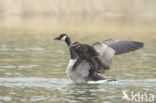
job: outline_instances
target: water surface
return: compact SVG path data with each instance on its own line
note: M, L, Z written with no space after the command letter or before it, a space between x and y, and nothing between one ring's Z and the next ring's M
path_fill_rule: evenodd
M66 29L64 25L60 29L56 22L56 27L58 29L46 31L47 29L43 31L37 30L27 30L19 27L17 28L11 28L7 26L0 29L0 92L0 103L31 103L35 102L40 103L69 103L67 102L75 103L90 103L94 102L99 103L124 103L129 101L120 99L123 96L122 91L126 91L129 96L131 92L138 92L143 93L152 94L156 95L156 36L156 32L151 28L146 28L146 30L144 26L142 30L141 27L136 29L132 26L123 25L119 24L120 28L116 25L112 25L106 28L107 29L98 28L102 26L96 25L94 29L89 29L89 23L87 26L82 24L81 28L79 23L79 28L73 27L74 23L70 25L69 23ZM69 33L73 41L78 41L84 43L92 44L97 41L101 41L109 38L125 40L134 40L146 43L145 44L145 47L137 51L113 57L112 68L103 75L106 78L114 78L118 80L111 82L106 82L102 84L76 84L67 78L65 71L67 65L69 60L69 51L66 44L63 42L51 40L61 32L65 32ZM84 27L88 28L86 31ZM92 24L90 28L93 28Z

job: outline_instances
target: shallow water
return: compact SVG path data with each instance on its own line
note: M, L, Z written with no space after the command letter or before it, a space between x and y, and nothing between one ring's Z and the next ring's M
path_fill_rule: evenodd
M103 75L106 78L114 78L118 80L116 81L94 84L95 83L87 84L76 84L67 78L65 71L69 58L69 52L67 47L65 43L58 41L51 40L61 32L65 32L63 30L58 32L51 31L45 32L35 31L31 31L20 29L15 29L1 28L0 33L1 37L0 38L0 103L23 103L21 102L28 103L36 102L39 103L65 103L69 102L74 103L80 102L85 103L90 103L94 102L99 103L125 103L129 101L125 100L122 100L122 91L126 91L129 96L131 95L131 92L137 93L140 92L141 94L146 93L147 95L151 94L156 95L156 36L155 38L156 32L148 30L146 31L135 30L131 32L126 31L122 31L122 28L114 31L101 30L100 32L90 31L70 31L71 37L73 41L78 41L89 44L109 38L118 39L128 39L133 40L140 41L145 43L145 47L137 51L114 57L112 64L111 69Z

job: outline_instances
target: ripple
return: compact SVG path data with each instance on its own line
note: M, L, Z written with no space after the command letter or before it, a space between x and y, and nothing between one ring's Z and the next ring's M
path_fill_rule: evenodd
M150 53L145 53L141 55L146 56L151 56L155 57L156 55L156 54Z
M30 65L26 66L19 66L17 67L23 69L26 68L31 68L39 66L37 65Z
M16 48L13 50L18 51L43 51L45 49L43 48Z
M14 69L18 68L21 69L30 68L37 67L39 65L31 64L33 65L28 65L22 66L24 65L18 66L11 65L9 66L10 65L6 66L0 66L0 69Z
M0 50L1 51L6 51L10 49L8 48L6 48L8 47L4 44L2 44Z
M156 79L140 79L134 80L126 79L124 80L119 80L116 82L111 82L111 84L114 84L126 87L131 87L129 86L134 87L149 87L147 88L151 87L149 88L156 87Z
M13 69L17 67L15 66L12 65L8 66L0 66L0 69Z
M12 73L4 73L7 75L12 75Z
M0 100L7 101L11 101L13 99L9 96L0 96Z
M14 87L14 88L18 87L20 88L29 87L33 88L31 87L40 87L44 88L59 89L63 89L64 85L70 84L72 82L69 80L65 79L49 78L37 78L31 77L33 78L0 78L0 86L10 87Z
M0 51L7 51L11 50L18 51L41 51L46 50L44 48L36 47L32 47L18 48L19 47L13 48L8 48L7 46L3 45L2 47L1 45Z
M40 96L32 96L29 101L37 101L46 100L50 97Z
M67 79L50 78L38 78L32 77L30 78L0 78L0 86L11 87L21 87L19 88L26 87L40 87L47 88L60 89L64 89L61 87L65 87L63 86L68 85L72 83L73 82ZM102 83L104 84L108 84L122 86L122 85L127 87L131 86L132 87L136 86L145 87L156 87L156 79L144 79L132 80L126 79L128 80L121 80L109 82L103 81L97 82L93 82L89 83L90 85L93 84L102 84Z

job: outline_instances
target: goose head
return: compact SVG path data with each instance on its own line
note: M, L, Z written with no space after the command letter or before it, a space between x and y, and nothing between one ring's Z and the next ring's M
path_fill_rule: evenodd
M54 39L55 40L65 41L69 47L71 44L70 37L66 34L62 33L64 34L60 34L57 38L56 36Z
M53 39L56 40L60 40L65 41L68 36L67 34L61 34L57 37Z
M60 40L61 42L61 40L66 42L67 46L68 45L70 52L70 58L72 59L76 59L77 58L73 51L72 51L70 47L72 44L70 38L67 34L60 34L59 36L54 38L54 40Z

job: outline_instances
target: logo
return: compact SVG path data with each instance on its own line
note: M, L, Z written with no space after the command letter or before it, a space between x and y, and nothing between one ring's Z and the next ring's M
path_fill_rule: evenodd
M154 101L155 97L155 95L154 94L150 94L145 92L143 93L139 92L135 92L131 91L131 92L127 94L127 92L126 91L122 91L122 93L123 95L121 99L124 100L132 101L137 102L150 102Z

